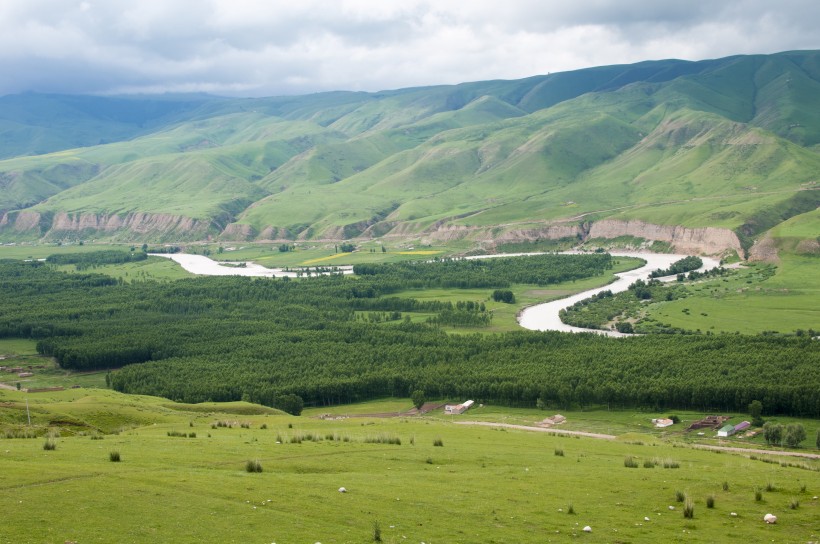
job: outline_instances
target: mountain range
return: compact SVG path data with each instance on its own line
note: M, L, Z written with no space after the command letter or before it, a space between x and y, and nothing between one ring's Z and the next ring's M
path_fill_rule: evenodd
M204 95L78 96L25 93L0 98L0 240L225 241L342 240L378 237L438 241L465 239L488 242L564 238L633 238L665 242L675 249L708 253L747 252L773 232L804 252L819 253L820 215L820 51L794 51L699 61L665 60L585 69L509 81L489 81L378 92L335 92L272 98L227 98Z

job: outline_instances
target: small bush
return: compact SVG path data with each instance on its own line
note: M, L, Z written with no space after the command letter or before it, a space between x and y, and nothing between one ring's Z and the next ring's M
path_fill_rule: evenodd
M438 447L443 447L443 440L440 438L436 438L433 442L433 446Z
M723 491L729 491L730 487L728 481L724 481L722 485L722 487Z
M790 509L794 509L792 510L799 508L800 504L799 499L795 498L792 498L789 505Z
M397 436L385 434L382 434L374 436L369 436L364 439L364 443L375 443L384 444L401 445L401 439Z
M571 503L568 504L567 513L570 514L575 514L574 505Z
M47 451L51 451L56 450L57 447L56 442L50 439L47 439L43 445L43 449Z
M240 424L240 426L241 428L250 429L250 423L244 422Z
M382 542L380 525L377 519L373 523L373 541L376 542Z
M759 502L762 501L762 490L759 488L755 488L755 501Z
M690 519L694 518L694 504L691 499L687 497L684 504L683 514L685 518Z
M677 502L684 502L686 496L684 492L678 490L678 491L675 492L675 497Z
M655 461L647 459L647 460L644 461L643 466L645 468L654 468L656 465Z
M663 468L675 469L680 468L680 464L676 461L671 459L665 459L662 464Z
M196 438L197 434L195 432L192 432L188 433L188 438Z
M432 457L427 457L426 462L428 464L432 465L433 463Z
M260 427L260 429L265 430L268 428L266 423L263 423Z
M707 508L711 509L714 508L715 500L715 499L714 495L708 495L706 499L706 504Z
M765 489L765 491L770 492L772 492L776 490L776 488L773 482L767 482Z
M806 484L802 484L804 485L801 485L800 490L801 493L805 493L807 488Z
M628 468L638 468L639 465L637 461L633 456L629 455L627 455L624 459L624 466Z
M291 437L290 442L293 444L301 444L302 442L302 436L300 435L295 435Z
M92 434L90 438L92 439L90 440L102 440L104 437L100 434Z
M559 456L564 457L564 450L561 448L555 448L554 453L555 456Z
M257 460L248 460L246 463L246 472L253 473L259 473L264 472L261 463Z
M117 451L111 451L109 454L109 460L112 462L119 462L121 461L121 457L119 452Z

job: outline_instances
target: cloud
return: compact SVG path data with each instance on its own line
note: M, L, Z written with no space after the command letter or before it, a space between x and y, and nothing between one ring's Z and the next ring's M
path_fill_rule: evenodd
M578 0L572 3L523 0L457 2L453 0L343 0L335 3L318 0L30 0L7 0L0 5L0 68L6 76L0 82L0 94L24 91L95 93L197 91L236 95L290 94L328 90L371 90L499 78L508 79L593 66L663 58L701 59L748 53L818 48L815 24L820 18L820 3L803 0L782 0L777 3L749 0L721 3L702 0L656 2L652 0Z

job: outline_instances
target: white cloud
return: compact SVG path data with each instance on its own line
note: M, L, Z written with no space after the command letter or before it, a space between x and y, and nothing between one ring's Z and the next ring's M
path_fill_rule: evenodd
M541 0L474 1L297 0L6 0L0 4L0 68L6 76L0 80L0 94L23 91L108 93L195 90L226 94L265 95L342 89L367 90L501 78L507 79L592 66L665 58L703 59L737 54L818 48L816 23L820 20L820 3L807 0L780 0L776 6L771 1L749 0L721 3L704 0L675 1L633 0L577 0L573 2L545 2Z

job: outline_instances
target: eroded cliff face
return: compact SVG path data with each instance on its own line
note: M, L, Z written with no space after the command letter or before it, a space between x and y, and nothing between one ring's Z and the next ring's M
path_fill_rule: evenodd
M156 214L137 212L123 215L111 214L97 214L83 213L73 214L62 212L50 216L34 211L7 212L0 219L0 233L8 231L14 234L31 233L48 240L59 240L65 238L88 237L112 237L140 239L153 237L157 238L176 237L187 240L204 239L214 232L214 226L211 221L170 214Z
M591 239L609 239L625 236L668 243L675 252L694 254L718 255L731 251L743 254L739 239L732 230L712 227L697 228L657 225L636 220L625 221L607 219L587 224L569 223L490 226L469 226L438 222L425 228L416 223L406 222L357 223L353 225L330 227L317 234L311 227L295 233L280 227L268 227L259 232L250 225L231 223L222 228L220 222L169 214L154 214L139 212L124 214L56 213L52 217L32 210L0 214L0 232L29 233L48 240L82 237L111 238L122 240L173 239L183 241L204 240L216 235L225 240L244 241L259 240L309 240L317 238L329 241L339 241L360 238L383 237L396 239L420 237L423 243L444 243L465 239L492 244L508 242L574 238L580 241Z
M736 234L728 229L714 227L690 228L679 226L656 225L636 220L625 221L615 220L601 220L591 224L586 238L616 238L620 236L632 236L644 239L669 243L675 252L710 255L717 255L734 250L741 256L743 252L739 239Z

